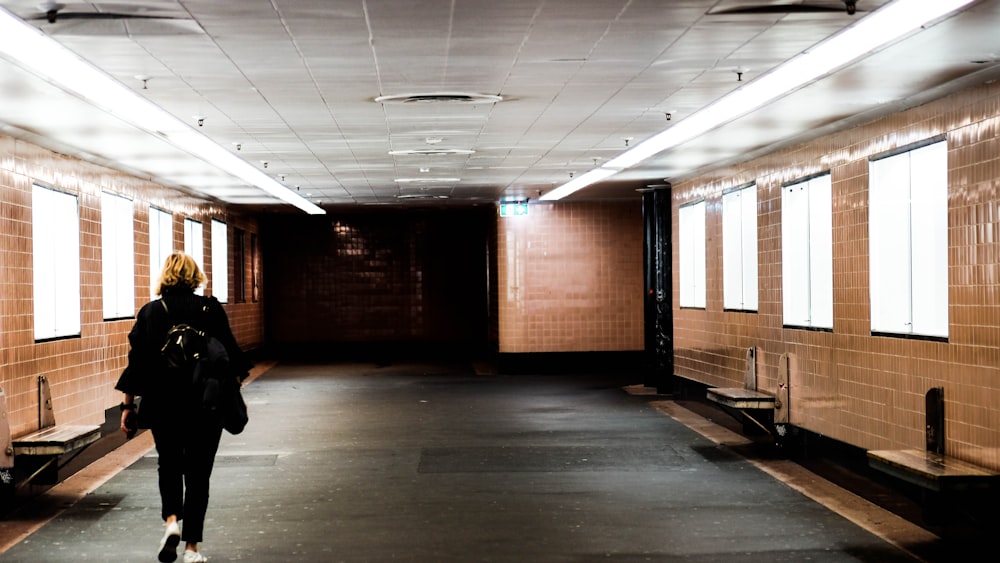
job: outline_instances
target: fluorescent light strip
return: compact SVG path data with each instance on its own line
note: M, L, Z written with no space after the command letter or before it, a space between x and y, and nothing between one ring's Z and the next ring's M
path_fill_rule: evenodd
M618 170L603 168L596 168L560 186L541 196L540 200L558 200L578 190L607 178L612 175L616 174Z
M413 178L395 178L393 182L400 183L453 183L460 182L462 179L455 177L417 177Z
M172 115L36 29L19 19L4 8L0 8L0 57L43 79L57 87L150 134L165 139L177 148L218 168L310 214L325 214L324 210L298 195Z
M595 175L588 173L542 196L543 200L557 200L641 162L665 150L681 145L719 126L734 120L771 102L878 49L929 23L969 4L975 0L897 0L876 11L759 77L689 116L672 127L657 134L594 170L611 171Z
M218 168L292 205L309 214L326 214L324 210L306 199L291 191L285 186L220 145L203 135L186 126L185 129L166 136L171 143L212 164Z

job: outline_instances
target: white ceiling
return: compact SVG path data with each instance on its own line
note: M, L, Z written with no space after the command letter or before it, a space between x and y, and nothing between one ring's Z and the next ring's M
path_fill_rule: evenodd
M659 132L887 3L879 0L861 0L853 17L839 0L155 0L128 2L63 2L51 24L39 0L0 1L1 5L277 180L324 207L375 204L410 205L492 203L505 198L535 198ZM570 199L637 198L636 188L671 181L869 119L1000 75L1000 0L981 0L965 10L734 122L580 192ZM139 131L0 58L0 131L234 205L278 205L280 201L156 137ZM433 95L432 101L376 101L380 96Z

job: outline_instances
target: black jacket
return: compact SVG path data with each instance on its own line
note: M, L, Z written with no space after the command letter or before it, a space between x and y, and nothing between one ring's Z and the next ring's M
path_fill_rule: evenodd
M225 347L228 354L230 375L242 381L246 378L252 365L237 343L228 322L228 317L216 298L196 295L192 291L175 289L164 293L161 299L151 301L143 306L137 314L135 323L128 336L130 347L127 365L114 388L142 398L140 410L146 426L153 424L167 413L180 413L186 408L183 384L170 377L160 352L170 328L177 323L187 323L218 339Z

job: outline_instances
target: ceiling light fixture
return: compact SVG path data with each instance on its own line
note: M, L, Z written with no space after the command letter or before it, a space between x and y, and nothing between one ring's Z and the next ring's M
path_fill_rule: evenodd
M443 177L416 177L414 178L398 178L394 179L394 182L399 183L450 183L459 182L461 178Z
M226 172L310 214L325 214L323 209L292 192L247 162L112 77L4 9L0 7L0 57L73 95L151 135L164 139L177 148Z
M543 195L542 200L557 200L633 166L659 153L687 142L715 128L745 115L846 65L867 55L932 22L964 7L975 0L895 0L796 56L673 125L602 165Z
M387 104L436 104L440 103L451 104L474 104L497 103L503 101L503 97L499 95L484 94L478 93L454 92L442 92L411 93L379 96L373 99L376 103Z
M397 199L408 200L435 199L449 199L450 196L441 194L438 195L422 193L423 194L400 194L393 196Z
M564 184L541 196L540 200L557 200L567 196L585 187L603 180L619 172L616 169L603 168L596 168Z
M454 149L443 148L439 149L416 149L394 150L387 151L390 156L438 156L461 155L467 155L474 154L476 151L469 149Z

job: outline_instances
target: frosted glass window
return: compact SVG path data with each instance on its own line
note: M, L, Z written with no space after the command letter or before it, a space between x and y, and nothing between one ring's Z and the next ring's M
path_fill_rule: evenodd
M200 221L196 221L193 219L184 219L184 253L193 258L195 263L203 273L205 270L205 240L204 229ZM195 290L198 295L202 295L206 292L204 285Z
M80 224L77 197L34 184L32 195L32 235L34 339L41 340L80 335L81 331L80 238Z
M184 253L194 258L199 267L203 269L204 252L203 229L202 223L191 219L184 219Z
M195 261L201 271L204 272L204 252L203 229L202 223L191 219L185 219L184 224L184 253L192 257ZM197 294L202 295L204 291L204 285L196 289Z
M786 186L782 190L782 275L783 321L784 325L833 329L832 221L832 195L830 174L825 174L816 178Z
M679 208L679 267L680 307L706 308L706 281L705 201L696 203Z
M744 188L728 192L723 195L723 305L725 309L736 310L756 311L758 307L757 252L757 206L756 185L751 185Z
M245 231L238 229L234 229L234 275L233 284L235 301L239 303L246 303L246 269L246 243Z
M905 334L947 338L948 333L947 178L947 145L942 141L889 157L871 161L869 173L869 238L871 329L874 333Z
M132 317L135 311L134 252L134 229L132 200L102 191L102 280L103 314L104 319L111 319Z
M155 297L160 275L166 258L173 253L173 237L172 214L151 207L149 208L150 268L151 297Z
M212 284L212 294L222 303L228 302L228 247L227 224L216 220L212 220L211 227L212 265L213 263L211 286Z

